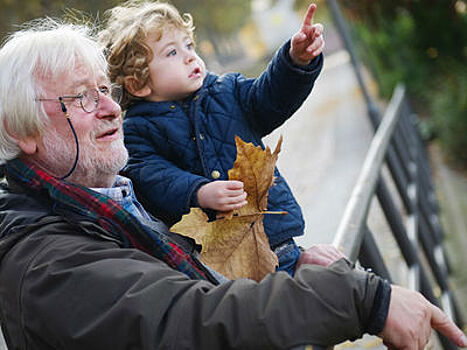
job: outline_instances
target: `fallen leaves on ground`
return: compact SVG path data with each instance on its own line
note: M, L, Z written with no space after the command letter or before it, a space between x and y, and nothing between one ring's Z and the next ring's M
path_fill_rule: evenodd
M246 143L236 136L237 158L232 169L228 170L229 180L238 180L243 182L248 204L237 210L222 214L224 218L209 222L206 214L200 208L192 208L189 214L183 216L182 220L173 226L171 230L194 239L198 244L202 245L201 261L230 279L243 278L249 278L259 281L266 275L274 271L278 263L277 256L271 251L268 240L263 227L263 218L267 209L268 190L274 183L274 170L282 142L281 136L273 153L268 147L264 150L259 146L255 146L251 143ZM282 212L278 214L286 214Z

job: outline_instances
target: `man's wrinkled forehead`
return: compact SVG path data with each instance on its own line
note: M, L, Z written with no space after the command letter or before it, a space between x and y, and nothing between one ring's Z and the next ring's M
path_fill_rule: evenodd
M76 91L84 87L89 87L98 85L103 83L107 83L109 80L106 73L97 67L93 67L83 62L77 62L77 64L72 68L66 71L60 72L55 72L55 74L40 74L38 78L41 83L42 87L48 89L52 87L55 91L71 92Z
M70 74L68 81L69 83L69 88L73 88L78 89L82 87L95 87L101 84L110 82L107 76L103 71L98 71L96 72L82 72L85 74L76 75L78 74Z

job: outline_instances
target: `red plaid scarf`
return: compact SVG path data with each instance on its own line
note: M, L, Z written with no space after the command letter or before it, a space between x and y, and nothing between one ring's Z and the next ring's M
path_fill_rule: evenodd
M215 282L210 276L206 269L200 262L184 251L167 236L159 232L152 230L143 224L111 198L93 191L88 188L55 178L31 164L18 159L7 162L6 169L7 175L35 192L48 195L60 207L69 210L95 222L107 231L120 238L123 247L133 247L143 251L163 261L173 268L184 273L192 279L208 279Z

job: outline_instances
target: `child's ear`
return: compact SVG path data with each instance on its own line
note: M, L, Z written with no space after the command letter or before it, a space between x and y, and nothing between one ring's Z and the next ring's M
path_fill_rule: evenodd
M147 85L149 84L145 84L142 88L138 87L138 84L136 80L133 76L128 76L124 78L125 89L126 88L128 92L137 97L144 98L150 95L151 93L151 88Z

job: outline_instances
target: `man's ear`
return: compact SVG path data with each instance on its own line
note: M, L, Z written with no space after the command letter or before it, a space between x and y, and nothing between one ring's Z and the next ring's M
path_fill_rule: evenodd
M143 87L139 87L135 77L131 76L128 76L124 78L125 89L126 88L128 92L137 97L144 98L150 95L151 93L151 88L146 83Z
M8 125L6 121L6 119L3 119L4 126L8 135L15 140L22 151L26 154L33 154L35 153L37 149L37 145L36 138L34 137L21 137L17 136L12 132L9 130Z
M18 145L25 154L31 155L37 152L37 143L35 139L31 137L27 137L27 138L18 139Z

